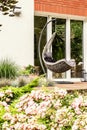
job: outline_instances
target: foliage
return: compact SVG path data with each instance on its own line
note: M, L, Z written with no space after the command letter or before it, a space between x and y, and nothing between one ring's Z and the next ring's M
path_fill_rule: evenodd
M15 114L19 113L15 107L16 104L19 100L18 101L19 97L20 97L24 94L31 92L32 88L32 87L36 87L37 85L37 80L39 79L34 79L36 80L31 81L31 83L21 87L22 88L14 87L10 87L6 86L0 89L0 112L1 110L0 115L0 130L2 127L2 125L4 121L3 118L2 118L5 113L12 112L10 113Z
M25 67L24 66L24 70L23 68L19 73L21 75L25 75L36 74L37 72L37 67L35 66L29 65ZM38 71L39 71L39 70L38 69Z
M27 76L18 76L14 81L13 79L10 86L19 87L25 86L26 84L30 83L30 78Z
M25 93L30 92L29 89L30 88L31 88L30 91L33 87L37 87L38 85L38 79L39 78L35 79L28 84L20 88L22 93Z
M22 95L22 94L27 93L31 91L33 87L37 87L39 82L39 78L37 78L33 80L28 84L21 87L5 86L1 88L0 87L0 92L4 92L8 90L11 90L13 94L13 98L11 99L16 99ZM5 99L5 98L4 97L4 99Z
M43 74L42 76L40 76L39 80L39 84L37 85L42 86L54 86L55 82L54 82L51 80L45 78Z
M78 21L71 21L71 53L72 59L73 57L76 61L76 63L78 63L82 61L82 35L83 31L82 33L82 27L83 25L81 21L76 22Z
M60 89L56 87L52 88L54 89L49 89L46 87L44 87L46 85L47 85L45 80L43 76L42 76L33 80L28 84L24 86L20 87L8 87L8 86L0 88L0 111L1 109L0 116L0 129L9 130L7 129L21 130L25 130L29 129L34 130L86 130L87 128L87 91L67 91L63 89ZM32 90L32 88L38 86L38 83L40 86L40 82L42 82L41 86L43 86L42 88Z
M11 80L10 79L2 78L0 80L0 87L9 86L11 86Z
M52 47L53 56L55 60L62 59L65 57L65 24L64 20L62 24L62 20L61 23L57 25L55 25L55 29L56 33L57 33L55 38L53 42L53 47L52 45L53 49Z
M2 118L5 113L11 112L11 114L15 114L19 113L17 110L17 108L15 108L16 103L18 102L20 97L24 94L31 92L32 88L37 86L38 84L39 78L37 78L33 80L28 84L19 88L18 87L14 87L6 86L1 88L0 91L0 111L1 109L0 116L0 129L2 129L2 124L4 123L4 119Z
M18 65L14 64L16 63L14 62L9 59L2 59L0 62L0 78L3 78L12 79L16 78L17 74L18 76L18 72L19 68Z
M67 92L66 90L55 88L51 90L50 90L46 88L42 88L44 89L34 90L30 92L32 93L27 93L22 96L21 96L19 100L15 100L10 106L10 111L5 113L2 118L4 121L2 125L2 128L4 128L4 130L11 129L11 128L15 130L25 130L29 129L34 130L83 130L81 129L86 130L87 128L87 106L87 98L86 93L85 95L83 90L83 92L77 91Z
M17 0L0 0L0 11L2 11L4 15L6 15L13 11L13 10L16 6L17 1L18 2Z
M28 80L27 82L27 77L23 78L25 77L19 77L18 80L18 87L21 87L27 84Z
M83 27L82 21L77 21L73 20L72 22L71 20L71 57L73 60L74 58L77 64L81 61L82 61L82 25ZM56 60L59 59L65 58L65 43L66 41L65 34L66 36L65 31L65 20L59 19L57 19L57 21L56 26L54 22L53 27L53 31L56 31L57 33L57 34L54 40L53 45L53 49L52 53L53 51L53 56Z

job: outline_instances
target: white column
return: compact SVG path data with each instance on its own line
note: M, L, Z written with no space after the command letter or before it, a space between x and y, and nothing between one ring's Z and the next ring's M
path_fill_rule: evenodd
M47 40L48 42L51 37L52 35L52 22L50 22L47 26ZM48 79L52 79L52 72L49 70L47 70L47 77ZM49 22L52 18L49 16L47 18L47 22ZM52 50L51 49L51 51L52 51Z
M66 60L70 60L71 56L71 52L70 39L70 19L66 19L66 52L65 50L66 56ZM66 79L70 79L71 76L70 71L69 69L66 73Z
M87 73L87 21L84 21L83 24L83 68L85 72L86 73ZM85 75L86 76L87 74ZM87 78L86 79L87 81ZM85 78L85 77L84 77L84 78Z

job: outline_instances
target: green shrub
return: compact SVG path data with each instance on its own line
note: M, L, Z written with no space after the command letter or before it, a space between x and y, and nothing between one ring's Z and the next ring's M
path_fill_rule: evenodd
M38 66L35 66L29 65L27 66L22 70L18 73L21 75L25 75L34 74L39 74L39 70Z
M28 84L27 77L19 77L18 80L18 87L21 87L27 84Z
M25 85L21 87L15 87L9 86L5 86L1 88L0 87L0 92L6 92L7 90L11 90L13 95L14 96L10 99L13 100L17 99L25 93L28 93L32 91L33 87L37 87L38 85L39 78L35 78L37 79L32 80L30 83ZM4 97L4 99L5 99L5 98Z
M20 76L18 77L14 80L11 82L11 86L16 87L21 87L29 83L27 80L27 78L23 76Z
M38 86L39 78L37 78L33 80L28 84L20 88L20 90L22 93L26 93L31 92L31 91L33 88Z
M33 73L35 73L35 67L31 65L28 65L26 68L26 70L28 70L30 74Z
M2 118L6 111L5 111L4 107L0 105L0 130L2 130L2 125L4 122L3 118Z
M19 67L14 63L16 62L14 62L9 59L2 59L0 62L0 78L4 78L11 79L17 78L16 77L18 74Z
M7 113L11 112L12 116L13 114L17 114L20 112L18 112L16 107L15 106L19 100L20 97L27 93L30 93L32 91L33 87L34 87L38 86L38 82L39 78L35 78L37 79L32 80L30 83L26 85L21 87L17 87L5 86L1 88L0 89L0 93L1 95L2 97L0 99L0 104L1 102L0 107L0 130L2 129L3 122L4 124L6 120L3 119L3 115L6 113ZM7 104L5 109L5 106L1 105L3 101L3 104L5 101ZM10 102L7 102L7 100L5 99L9 98L10 100ZM6 110L7 106L9 110L9 111ZM3 93L4 94L3 97L2 95Z
M61 89L57 88L59 87L54 87L53 89L45 88L40 89L31 91L31 93L27 93L23 95L19 98L15 100L10 105L10 111L8 112L4 112L4 109L5 108L1 108L3 111L0 112L1 116L3 115L3 119L2 117L0 121L1 128L2 128L5 130L13 128L15 130L22 130L27 129L38 130L39 127L39 130L86 130L87 122L87 105L86 101L87 98L87 93L78 91L72 91L68 93L68 91ZM21 89L23 88L19 88L19 92ZM24 86L25 88L27 87L25 86ZM83 95L81 95L82 93ZM85 93L86 95L84 95ZM2 114L4 113L4 115ZM28 86L29 88L29 85Z
M0 88L6 86L11 86L11 80L10 79L2 78L0 80Z

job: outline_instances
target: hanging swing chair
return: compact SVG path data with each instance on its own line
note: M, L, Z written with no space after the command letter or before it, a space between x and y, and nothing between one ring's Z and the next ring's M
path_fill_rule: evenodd
M69 60L63 59L59 59L61 60L56 61L53 59L51 49L53 41L56 35L56 32L53 33L51 38L50 39L46 44L44 47L43 52L42 50L42 60L41 60L40 53L40 43L43 31L49 22L53 21L54 20L56 19L52 19L52 20L45 24L45 25L41 33L41 35L39 41L39 48L38 46L39 50L39 56L41 65L44 72L45 74L45 69L44 69L42 61L43 60L44 63L47 69L51 70L53 72L58 73L62 73L67 71L74 67L75 67L76 63L75 65L75 60L73 59Z

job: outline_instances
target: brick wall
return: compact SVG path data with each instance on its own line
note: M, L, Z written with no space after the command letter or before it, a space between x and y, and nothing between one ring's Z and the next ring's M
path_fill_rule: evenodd
M66 14L76 15L83 16L87 16L87 0L34 0L35 2L35 9L36 11L49 12L55 13Z

